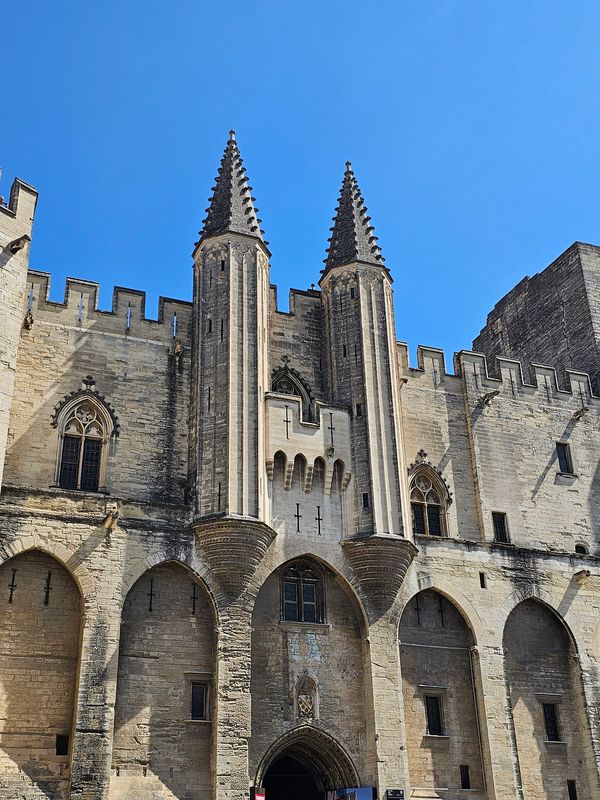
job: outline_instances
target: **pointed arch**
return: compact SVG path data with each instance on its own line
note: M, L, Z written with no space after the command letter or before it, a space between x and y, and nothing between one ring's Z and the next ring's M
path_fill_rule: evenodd
M80 652L83 621L82 593L79 586L68 569L57 558L37 548L31 548L14 555L0 565L0 584L3 597L0 606L0 716L2 720L2 749L4 753L2 783L7 792L13 774L8 765L12 762L15 774L18 770L53 796L67 796L69 765L72 758L77 685L81 660ZM10 796L16 796L23 791L22 776L19 776Z
M538 597L532 596L518 602L507 617L503 633L509 716L518 754L527 752L528 757L519 759L518 765L523 783L530 787L530 800L545 800L564 779L565 774L576 781L579 796L590 797L589 779L596 773L596 765L589 759L592 751L590 720L584 697L580 663L577 657L576 641L569 627L558 611ZM557 759L557 747L562 756Z
M447 510L452 501L452 497L447 484L439 471L427 462L420 462L412 465L409 471L409 492L413 533L417 535L448 536Z
M325 490L325 481L326 465L324 459L320 456L315 459L313 464L311 492L312 491L323 494Z
M315 403L313 394L309 384L303 379L297 371L291 368L287 365L273 370L271 385L271 391L281 394L292 395L301 397L302 415L303 422L314 422L315 412Z
M255 777L255 786L262 786L265 774L271 765L285 755L291 756L308 769L322 792L330 791L344 786L361 786L359 774L352 758L342 745L334 737L322 730L311 725L304 725L283 735L269 747L260 760Z
M95 491L106 491L106 469L108 456L109 442L119 434L119 424L114 410L99 393L89 388L70 393L55 408L51 424L58 429L58 443L55 472L55 483L62 488L72 490Z

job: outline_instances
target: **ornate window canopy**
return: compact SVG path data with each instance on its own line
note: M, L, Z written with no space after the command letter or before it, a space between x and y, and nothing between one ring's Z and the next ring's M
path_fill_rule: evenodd
M83 388L67 395L55 408L51 424L58 429L59 437L55 477L55 484L65 489L96 492L105 490L106 465L108 454L108 444L111 438L118 435L119 427L114 409L93 389L94 381L90 376L85 376Z
M273 370L271 385L271 391L281 394L300 396L302 403L302 417L306 422L314 422L314 399L311 389L296 370L290 368L286 360L284 366Z

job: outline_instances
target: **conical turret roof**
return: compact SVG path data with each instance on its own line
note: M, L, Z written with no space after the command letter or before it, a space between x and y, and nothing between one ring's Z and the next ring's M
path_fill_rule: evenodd
M333 226L326 257L324 273L332 268L358 262L382 266L385 270L385 261L381 253L362 195L350 162L346 162L346 168L341 188Z
M255 198L251 196L252 188L248 183L246 173L233 130L231 130L213 188L213 192L200 235L200 241L210 237L229 232L242 234L257 238L266 245L260 225L261 221L257 216L257 210L254 205Z

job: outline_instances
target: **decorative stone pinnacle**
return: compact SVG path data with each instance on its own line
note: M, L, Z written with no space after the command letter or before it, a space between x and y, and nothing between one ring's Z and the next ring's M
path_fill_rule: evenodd
M356 262L360 262L385 267L385 261L381 253L362 195L352 168L351 162L347 161L338 202L327 253L325 272L334 267L347 265Z
M235 131L231 129L212 192L212 195L200 235L200 242L208 238L229 232L242 234L256 238L265 244L250 187L235 136Z

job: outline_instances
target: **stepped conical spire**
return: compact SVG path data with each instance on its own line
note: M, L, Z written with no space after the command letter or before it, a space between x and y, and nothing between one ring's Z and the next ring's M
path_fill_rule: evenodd
M377 242L364 201L350 162L346 162L346 167L333 226L326 258L324 262L326 266L324 272L334 267L341 266L356 262L361 262L385 267L384 260Z
M251 195L252 187L248 185L248 181L233 129L232 129L223 155L210 202L200 235L200 240L220 234L230 232L256 237L266 244L260 226L261 220L257 218L257 210L254 205L254 199Z

